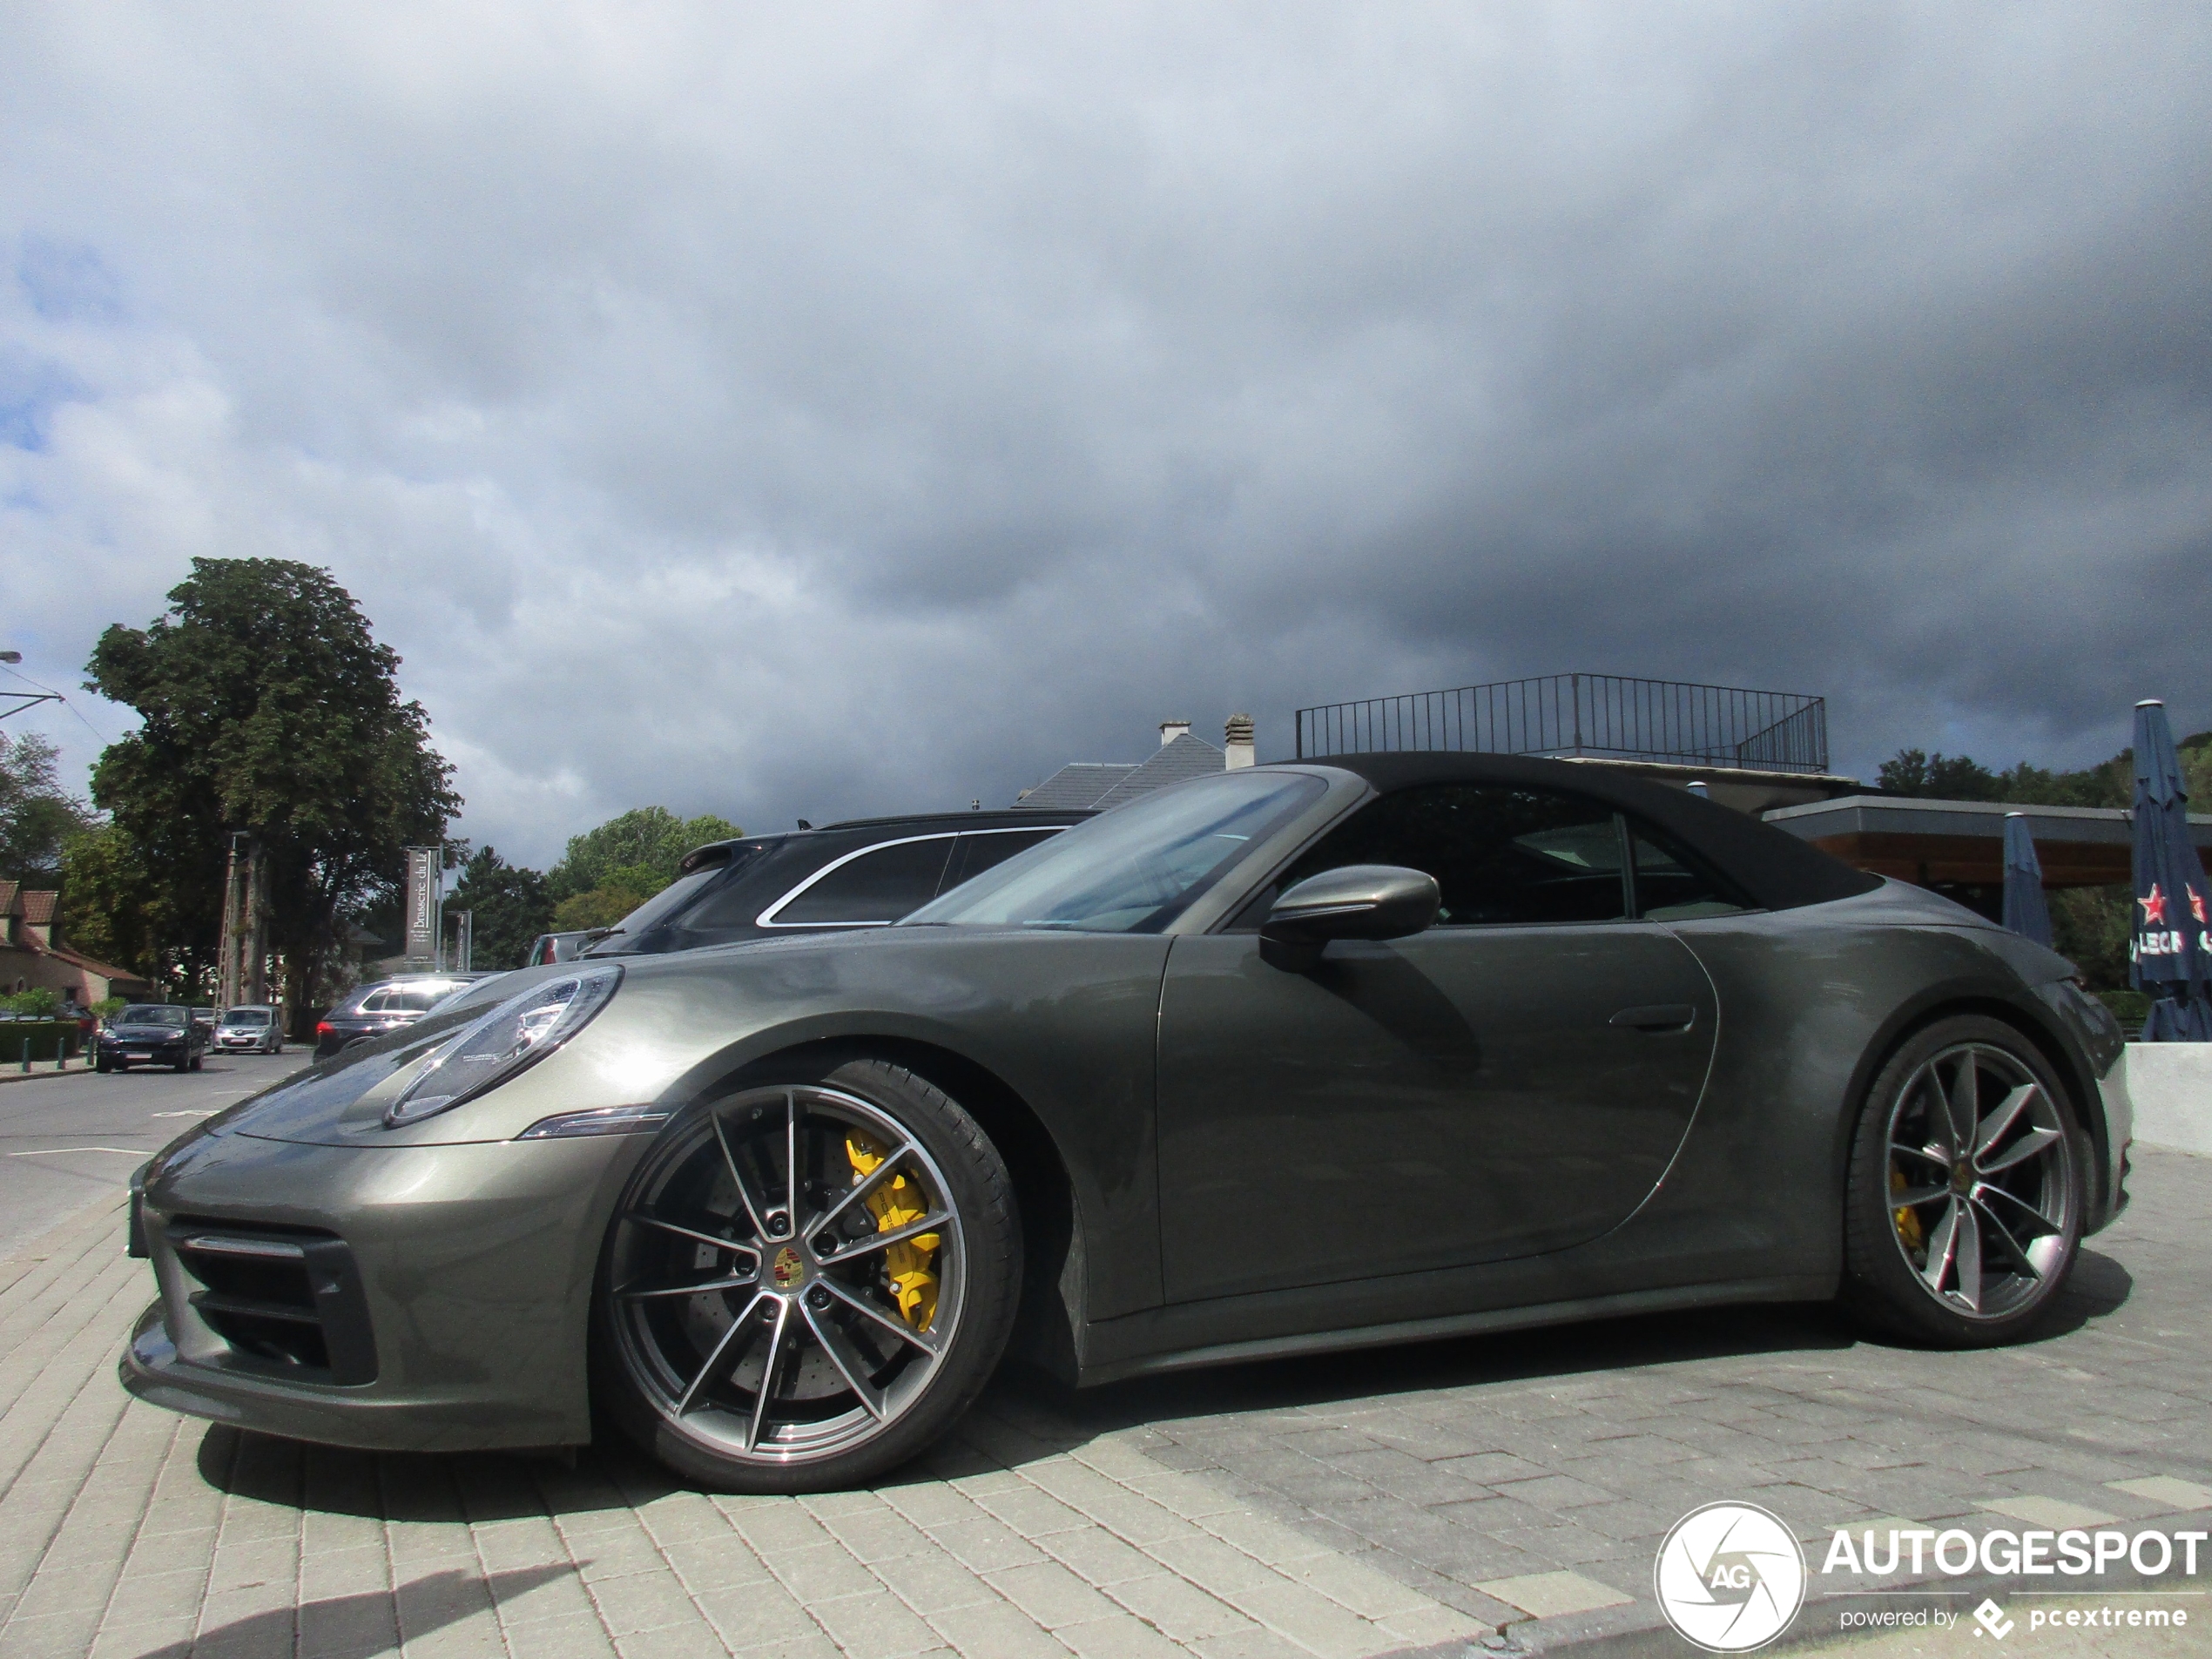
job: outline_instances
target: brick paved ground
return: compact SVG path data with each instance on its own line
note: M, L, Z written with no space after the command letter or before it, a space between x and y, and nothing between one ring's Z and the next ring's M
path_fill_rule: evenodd
M1205 1659L1352 1659L1480 1637L1495 1623L1534 1647L1652 1626L1650 1568L1658 1535L1689 1507L1721 1497L1752 1500L1824 1542L1829 1526L1884 1521L2137 1519L2212 1504L2212 1293L2200 1268L2212 1209L2212 1160L2143 1153L2134 1210L2098 1242L2052 1335L2020 1350L1946 1356L1857 1343L1824 1314L1768 1309L1638 1321L1163 1379L1067 1399L1004 1385L930 1466L876 1492L805 1501L713 1498L676 1489L632 1458L588 1453L576 1467L503 1457L378 1458L272 1442L130 1404L112 1379L123 1332L151 1293L144 1266L121 1257L118 1217L103 1205L0 1269L0 1654L180 1658L608 1655L880 1659L949 1650L980 1659L1200 1654Z

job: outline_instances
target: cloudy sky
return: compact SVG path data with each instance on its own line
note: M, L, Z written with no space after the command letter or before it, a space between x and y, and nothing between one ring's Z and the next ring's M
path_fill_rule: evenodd
M0 9L0 629L34 678L72 692L101 625L150 621L194 555L286 556L330 566L398 651L470 806L459 832L544 861L569 834L632 804L718 811L748 826L1005 799L1067 759L1138 759L1161 717L1257 716L1263 757L1287 752L1298 705L1575 668L1825 693L1838 765L1864 774L1901 744L2073 764L2121 747L2134 698L2163 694L2185 732L2212 723L2212 14L2195 5L871 5L474 3L187 7L30 0ZM50 732L80 766L132 717L84 695L10 723Z

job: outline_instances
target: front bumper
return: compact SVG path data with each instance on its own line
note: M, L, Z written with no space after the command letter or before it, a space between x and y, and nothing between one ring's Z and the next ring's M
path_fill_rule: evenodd
M190 1057L190 1046L182 1040L158 1043L131 1043L104 1037L99 1040L96 1052L98 1057L118 1065L137 1063L173 1065Z
M375 1450L435 1451L577 1444L590 1439L586 1359L592 1288L608 1215L648 1136L372 1149L322 1147L218 1133L189 1143L145 1184L138 1231L152 1260L158 1298L138 1321L118 1369L126 1390L165 1407L285 1437ZM189 1268L179 1240L209 1232L337 1249L351 1267L369 1359L352 1371L372 1379L341 1382L332 1367L241 1345L219 1291Z

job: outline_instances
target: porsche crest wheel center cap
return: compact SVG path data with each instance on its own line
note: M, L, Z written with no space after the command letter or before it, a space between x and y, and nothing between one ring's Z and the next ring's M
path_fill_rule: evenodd
M806 1266L799 1254L788 1244L777 1251L771 1264L771 1276L779 1290L790 1291L798 1287L806 1278Z

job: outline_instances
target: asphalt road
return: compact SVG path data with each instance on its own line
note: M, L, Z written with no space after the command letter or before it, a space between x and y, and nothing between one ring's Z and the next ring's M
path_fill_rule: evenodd
M0 1088L0 1255L58 1224L76 1211L126 1186L132 1171L191 1125L313 1062L311 1049L302 1047L279 1055L209 1055L197 1074L141 1069L115 1075L66 1075L10 1082Z

